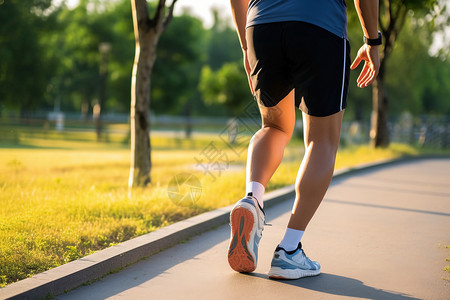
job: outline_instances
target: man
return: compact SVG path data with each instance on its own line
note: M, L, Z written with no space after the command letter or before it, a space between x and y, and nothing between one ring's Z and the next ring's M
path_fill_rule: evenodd
M339 141L341 124L346 102L350 69L355 69L363 59L365 63L357 82L359 87L366 87L376 78L379 68L378 46L381 42L381 35L377 28L378 0L354 0L363 30L365 42L350 68L350 47L347 36L346 0L231 0L232 13L243 52L245 68L248 76L250 88L258 104L262 119L262 127L251 139L248 150L246 177L246 196L237 202L230 215L231 237L228 252L228 260L232 269L239 272L252 272L256 269L259 243L261 238L264 224L263 198L265 187L281 162L284 150L293 133L295 121L295 106L302 110L304 129L305 152L296 181L296 197L291 216L284 236L274 253L269 274L270 278L295 279L320 274L320 264L307 258L302 248L301 239L308 224L321 202L332 178Z

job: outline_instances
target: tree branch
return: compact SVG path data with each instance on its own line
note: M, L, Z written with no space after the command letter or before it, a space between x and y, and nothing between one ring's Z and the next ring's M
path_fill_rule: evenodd
M386 12L388 16L388 25L386 26L390 27L393 22L393 17L391 1L390 0L386 0L385 2L387 6L387 10Z
M162 30L165 31L167 28L173 17L174 6L177 1L178 0L173 0L169 8L169 10L165 18L164 18Z
M386 27L384 25L382 21L382 17L381 14L378 14L378 23L382 33L383 33L384 36L386 32Z
M406 6L402 6L405 8L399 13L400 16L398 18L399 22L397 23L395 27L397 28L397 33L401 32L400 31L403 27L405 23L407 12L408 14L408 8Z
M406 17L408 10L409 9L405 6L402 6L402 7L398 9L398 15L397 15L393 26L391 38L391 43L393 47L393 45L397 38L405 23Z
M400 12L405 5L401 2L395 10L394 8L392 12L391 10L391 13L393 16L394 21L397 21L399 17L400 13Z
M165 9L165 6L166 0L159 0L155 13L152 19L151 18L152 27L156 28L154 29L158 31L159 31L163 20L163 13Z

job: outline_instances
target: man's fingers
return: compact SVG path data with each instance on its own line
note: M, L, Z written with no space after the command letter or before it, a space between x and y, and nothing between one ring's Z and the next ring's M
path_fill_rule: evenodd
M371 71L369 70L364 77L359 84L359 87L362 88L366 87L367 86L367 82L370 77Z
M364 66L363 71L361 73L360 77L358 81L359 86L362 87L364 86L365 82L366 82L368 77L370 76L371 70L367 62L366 62Z
M352 70L356 68L362 60L362 58L358 55L355 59L350 67Z
M370 75L371 76L368 76L364 84L366 85L364 86L367 86L371 84L374 80L376 78L375 74L376 74L375 70L371 70Z
M366 87L372 83L376 77L376 71L370 68L366 75L362 80L360 84L360 87Z
M361 87L361 85L364 81L364 80L366 77L369 70L368 66L367 68L367 63L365 63L363 68L357 80L358 87Z

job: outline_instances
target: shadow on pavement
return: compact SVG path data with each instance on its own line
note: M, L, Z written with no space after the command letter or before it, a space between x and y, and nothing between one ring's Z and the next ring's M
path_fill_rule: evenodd
M440 192L425 190L421 190L417 185L415 186L411 184L411 185L406 188L395 187L388 187L384 185L383 186L383 190L385 191L389 191L406 194L418 194L426 196L434 196L443 197L447 198L450 197L450 193L446 192ZM378 187L373 185L365 184L354 182L350 183L346 183L349 185L353 187L358 187L362 189L369 190L377 189Z
M398 292L379 289L365 285L362 281L342 276L331 274L323 273L315 277L309 277L298 280L273 280L268 278L266 274L257 273L245 274L251 277L256 277L268 280L282 284L290 285L323 293L333 295L349 297L369 299L380 300L420 300L420 299Z
M434 211L424 210L414 209L399 207L380 205L376 204L364 203L360 203L348 201L338 200L329 199L325 199L322 201L333 203L347 205L376 208L394 210L402 211L406 212L410 212L426 214L437 215L441 216L450 217L449 213Z

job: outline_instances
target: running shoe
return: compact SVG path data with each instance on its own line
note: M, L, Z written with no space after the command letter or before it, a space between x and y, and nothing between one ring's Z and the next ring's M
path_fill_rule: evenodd
M269 277L275 279L298 279L304 277L311 276L315 276L320 274L321 268L319 263L315 261L311 261L306 255L302 249L301 242L296 249L292 251L287 251L279 246L278 245L276 249L271 263L271 268L269 272Z
M238 272L251 272L255 270L257 265L258 250L258 246L261 238L265 220L265 215L263 210L255 198L246 197L238 201L231 211L230 216L231 236L228 251L228 261L231 268Z

